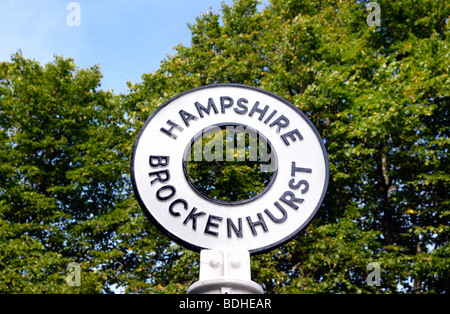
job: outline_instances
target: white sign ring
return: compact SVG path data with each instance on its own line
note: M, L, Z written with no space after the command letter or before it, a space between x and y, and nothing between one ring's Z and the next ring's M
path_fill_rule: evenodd
M131 159L131 176L135 194L140 205L147 216L163 232L176 242L197 252L203 249L244 249L253 254L267 252L295 238L309 223L321 205L327 189L329 173L328 158L322 139L311 121L299 110L287 101L269 92L249 86L234 84L217 84L190 90L171 99L158 108L147 120L139 133L134 146ZM270 147L266 155L259 155L259 159L266 158L265 171L273 172L271 181L261 193L244 201L226 202L215 200L198 191L189 178L186 168L186 159L198 156L209 161L225 155L215 150L195 150L195 141L199 136L226 128L232 132L241 132L249 138L255 133L255 145L260 145L257 151L261 154L262 147Z

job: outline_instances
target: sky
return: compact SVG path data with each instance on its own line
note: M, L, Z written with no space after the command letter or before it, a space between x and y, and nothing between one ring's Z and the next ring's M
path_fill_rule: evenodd
M74 58L77 65L81 68L87 68L100 63L103 76L101 88L105 90L113 89L116 94L128 91L126 81L135 83L140 82L142 74L157 71L162 60L174 53L173 47L181 43L186 46L190 46L190 31L186 23L194 24L197 16L211 10L216 13L220 12L222 2L230 6L234 0L79 0L75 2L67 0L0 0L0 61L9 61L12 55L20 49L24 57L34 59L43 65L52 61L55 55L61 55L67 58Z

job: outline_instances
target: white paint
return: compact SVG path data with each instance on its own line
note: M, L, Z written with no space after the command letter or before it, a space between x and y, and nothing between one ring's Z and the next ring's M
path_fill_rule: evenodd
M310 221L319 207L324 197L328 181L328 162L324 146L320 137L310 121L297 109L286 101L274 95L255 88L239 85L214 85L187 92L170 100L153 113L142 129L135 144L132 159L132 176L134 188L144 212L159 225L161 229L179 243L192 249L245 250L255 253L271 250L295 237ZM225 123L239 124L253 128L264 135L270 142L278 159L278 169L276 177L269 189L263 194L251 201L241 204L224 204L209 200L199 194L189 183L183 171L183 156L193 137L207 127ZM169 200L160 200L157 196L157 190L168 185L175 187L176 192ZM170 156L169 166L152 167L149 162L149 156ZM211 97L218 110L217 115L212 108L209 115L204 112L202 119L194 103L199 102L206 108ZM295 202L292 207L279 199L286 192L303 199L303 203ZM225 113L221 113L220 100L222 96L232 97L234 106L225 109ZM260 112L248 116L255 102L259 102L259 108L269 107L262 120L259 120ZM264 210L269 210L275 218L282 218L282 212L276 207L275 202L281 205L288 217L282 222L273 221ZM238 237L232 228L227 227L228 218L238 227L239 218L242 222L242 237ZM289 125L278 130L278 125L269 126L282 115L289 120ZM195 218L183 223L195 206L195 213L206 213L197 218L196 230L192 229ZM181 109L196 116L196 120L190 119L188 127L180 114ZM262 216L267 230L266 232L261 224L254 226L255 235L246 217L255 222ZM242 111L242 107L237 106L237 101L242 98L246 98L247 113L238 114L234 109ZM158 180L156 175L149 176L149 172L170 171L170 179L164 182L166 176L161 174L162 180ZM161 131L170 129L169 120L182 128L171 130L176 139ZM288 185L292 178L295 184L302 180L307 181L309 186L306 192L305 183L293 189ZM297 168L309 168L311 172L295 171L292 177L293 161ZM295 141L285 133L298 130L303 139L294 134ZM182 198L185 202L177 202L173 207L174 215L169 212L169 205ZM269 122L263 123L275 109L277 111ZM168 187L160 196L169 196L171 191ZM188 208L184 209L184 203L188 203ZM227 235L231 229L231 238ZM290 195L284 199L290 200Z

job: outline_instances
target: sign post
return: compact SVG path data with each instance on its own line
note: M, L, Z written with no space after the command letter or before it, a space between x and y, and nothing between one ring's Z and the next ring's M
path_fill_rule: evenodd
M249 252L244 250L240 251L201 250L200 255L200 275L199 281L190 286L187 292L189 294L263 294L263 290L261 286L251 280L251 276L250 257Z
M249 256L267 252L286 243L294 238L308 225L321 205L327 189L329 172L327 153L321 137L311 121L297 108L285 100L269 92L249 86L233 84L219 84L198 88L176 96L154 111L142 127L134 145L131 161L131 176L135 194L140 205L147 216L160 230L177 243L195 251L201 252L200 281L189 288L191 293L201 292L207 282L213 292L226 292L229 287L237 291L243 287L250 293L263 292L254 286L250 278ZM240 137L247 138L248 157L263 163L260 170L271 174L271 179L260 193L244 200L234 201L223 201L210 197L198 189L187 171L187 165L192 159L216 162L220 159L234 160L246 155L239 155L234 144ZM224 131L230 141L231 153L222 151ZM239 281L238 277L244 279L243 285L237 287L230 284L230 280ZM211 137L218 139L202 146L202 139ZM216 279L217 285L210 281Z

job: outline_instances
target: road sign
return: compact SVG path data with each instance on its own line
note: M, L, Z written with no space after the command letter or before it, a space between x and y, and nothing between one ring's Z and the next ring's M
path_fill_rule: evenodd
M295 238L309 223L321 205L327 189L329 172L327 154L321 137L311 121L299 110L287 101L269 92L249 86L233 84L217 84L190 90L171 99L155 110L142 127L134 145L131 161L131 175L134 191L140 205L148 217L163 232L176 242L197 252L204 249L227 250L233 249L247 250L252 254L267 252ZM270 182L260 193L244 200L234 201L222 201L206 195L196 187L194 180L188 174L187 165L190 161L199 159L210 162L237 160L241 157L264 163L260 170L271 174ZM243 143L248 153L239 152L239 138L246 138ZM230 141L223 152L223 140ZM209 141L205 146L205 139L217 139ZM221 134L227 134L226 139Z

